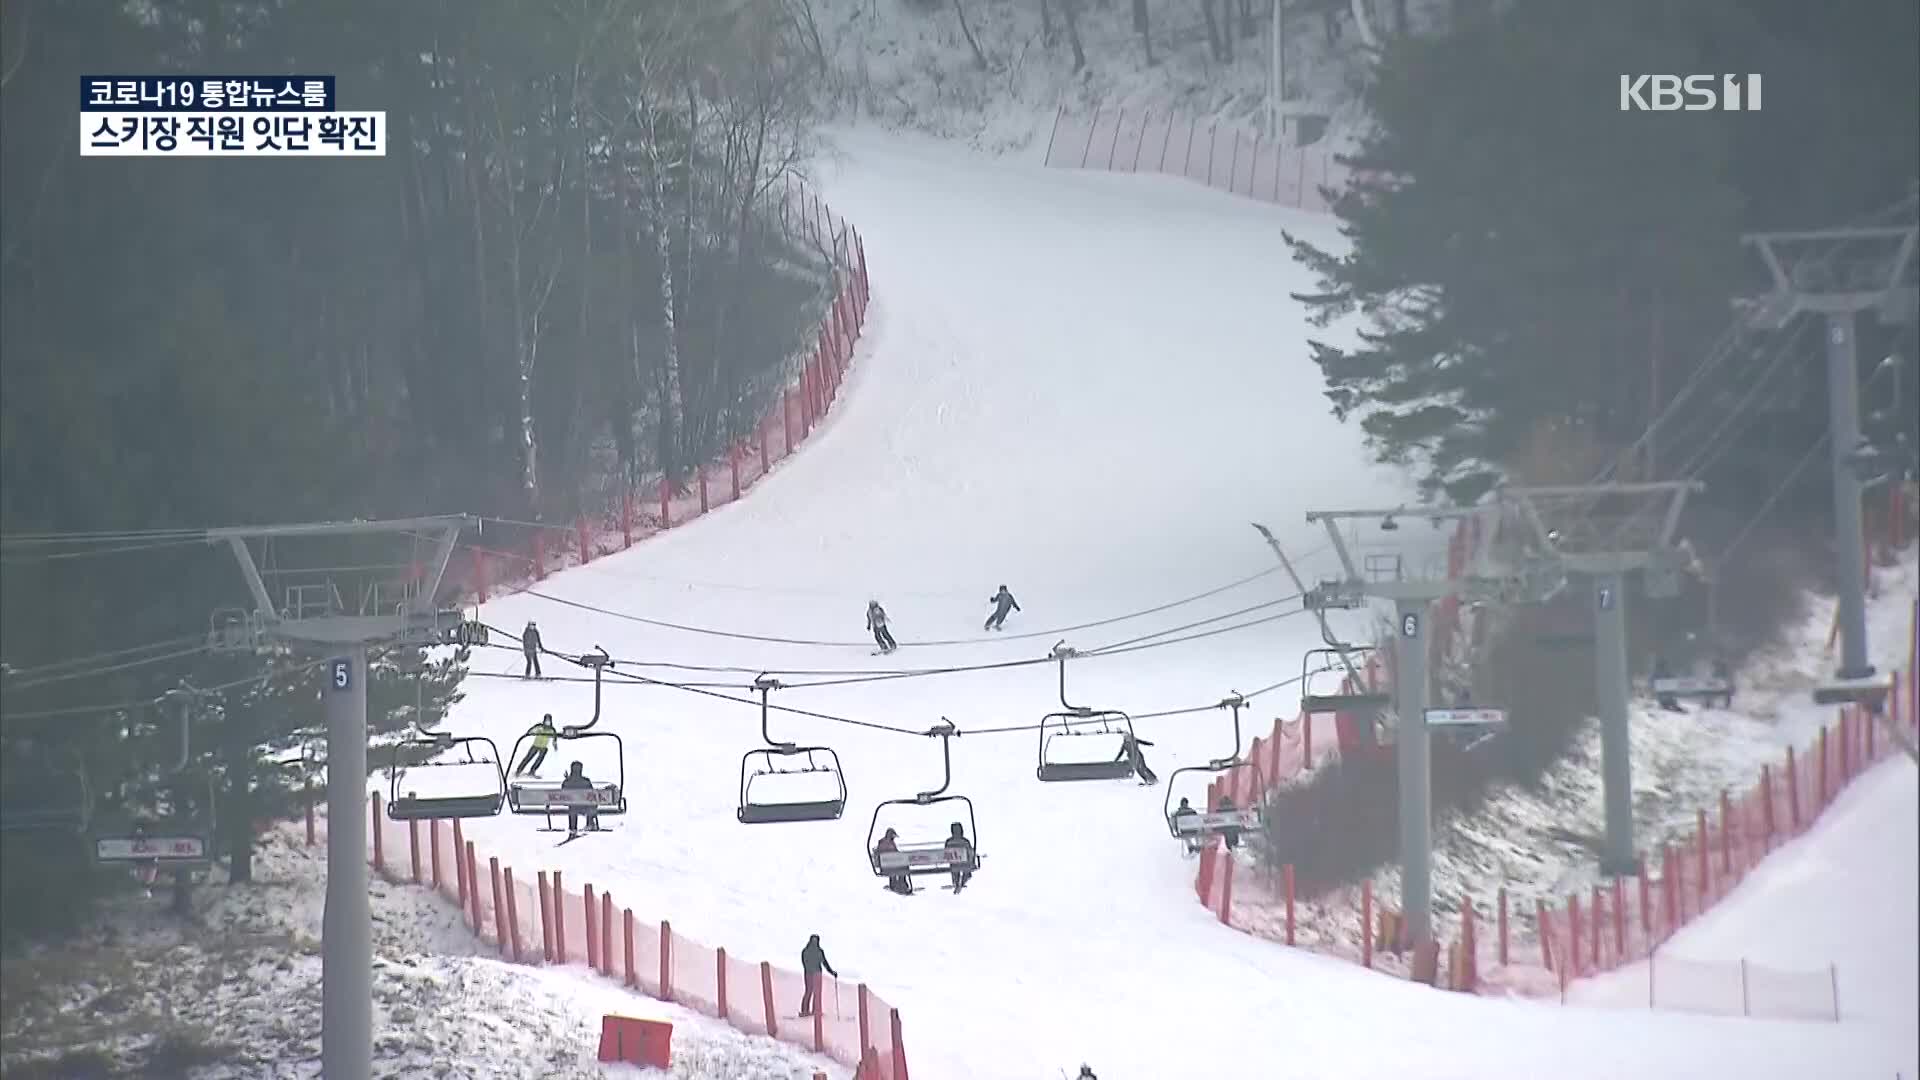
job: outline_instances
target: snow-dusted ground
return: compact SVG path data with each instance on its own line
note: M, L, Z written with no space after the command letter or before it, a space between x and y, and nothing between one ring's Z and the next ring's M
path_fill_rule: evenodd
M168 890L113 905L79 941L10 958L5 971L5 1068L8 1076L190 1076L198 1080L320 1077L320 932L324 906L325 848L303 846L300 827L288 824L267 833L257 854L252 885L196 889L193 920L184 923L167 912ZM807 1080L819 1068L842 1080L849 1071L764 1038L749 1037L688 1010L628 993L578 970L519 968L481 951L455 908L422 888L393 885L373 878L375 1076L511 1080L653 1075L702 1080ZM596 1062L601 1015L615 1013L674 1024L674 1067L670 1074ZM31 1063L63 1060L71 1071L35 1071Z
M738 684L767 669L798 685L834 672L1037 659L1062 636L1081 649L1151 635L1291 593L1274 574L1170 610L1073 630L1215 588L1273 565L1247 520L1265 520L1297 554L1322 544L1301 511L1404 499L1401 481L1367 466L1356 433L1327 418L1300 311L1283 298L1307 284L1279 241L1282 227L1334 244L1330 222L1157 178L1048 172L918 139L844 131L825 190L867 237L875 300L850 383L820 433L746 500L482 610L495 627L539 618L548 647L577 653L602 644L633 673ZM1057 704L1054 669L1046 665L778 691L773 701L884 728L775 714L774 737L833 745L847 771L850 807L839 822L745 827L734 820L740 754L758 743L753 707L665 687L610 682L601 726L621 733L631 810L618 831L557 848L523 818L475 822L468 839L526 872L543 866L614 891L637 912L740 956L790 957L817 932L840 969L898 1005L915 1077L1038 1080L1088 1060L1106 1080L1238 1075L1325 1076L1782 1077L1878 1074L1888 1047L1849 1028L1575 1008L1443 993L1225 929L1193 901L1191 864L1165 832L1160 789L1124 783L1040 784L1033 775L1036 733L980 730L1034 723ZM1069 699L1140 713L1203 704L1288 677L1318 634L1297 616L1152 650L1075 662ZM972 797L985 867L965 893L888 894L866 866L863 847L877 802L939 785L939 744L913 734L945 716L972 733L954 743L953 791ZM475 679L450 726L507 743L543 712L577 724L592 710L589 685ZM1160 775L1226 752L1231 733L1222 712L1140 722ZM887 602L902 651L882 659L865 643L860 611L871 596ZM989 592L1005 581L1025 608L991 639L979 630ZM946 807L892 819L910 839L941 834L955 815ZM556 751L605 779L616 767L607 749L581 742ZM1256 703L1256 731L1298 704L1285 690ZM1416 528L1396 534L1403 543L1445 542ZM512 654L485 653L482 668L504 670ZM1330 568L1325 553L1306 560L1309 578ZM739 634L830 643L785 645Z
M1688 962L1717 964L1724 974L1743 960L1773 969L1819 973L1833 965L1844 1026L1888 1050L1880 1074L1920 1075L1920 785L1920 773L1904 755L1881 762L1847 788L1810 831L1773 854L1718 906L1675 936L1659 953L1667 981ZM1641 962L1570 986L1570 1001L1643 1008L1648 996L1648 964Z

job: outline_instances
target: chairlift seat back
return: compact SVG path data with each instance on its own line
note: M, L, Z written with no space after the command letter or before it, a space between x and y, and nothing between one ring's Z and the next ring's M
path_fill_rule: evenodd
M1229 811L1197 812L1175 815L1170 819L1175 833L1182 837L1215 835L1233 829L1253 830L1259 827L1257 810L1249 808Z
M130 834L96 837L94 843L94 860L101 863L150 862L172 865L200 865L209 862L207 839L204 835L182 834L136 836Z
M1656 695L1680 698L1716 698L1730 695L1733 691L1731 680L1706 677L1673 677L1651 679L1650 684L1651 692Z
M1320 695L1311 694L1303 696L1302 707L1306 713L1361 713L1376 712L1392 706L1392 695L1384 693L1341 693Z
M845 805L844 799L802 802L776 803L748 803L737 808L738 821L743 824L800 822L834 820L842 816Z
M387 801L388 818L400 821L431 819L465 819L496 816L501 812L504 800L499 793L470 796L425 797L407 796Z
M80 807L48 807L37 805L11 805L0 808L0 832L59 831L73 832L84 831L88 823L88 815Z

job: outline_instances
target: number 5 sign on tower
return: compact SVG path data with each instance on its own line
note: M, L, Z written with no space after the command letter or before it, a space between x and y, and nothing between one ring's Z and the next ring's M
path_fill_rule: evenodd
M352 665L350 660L342 658L331 661L330 681L332 689L336 691L346 691L352 687Z

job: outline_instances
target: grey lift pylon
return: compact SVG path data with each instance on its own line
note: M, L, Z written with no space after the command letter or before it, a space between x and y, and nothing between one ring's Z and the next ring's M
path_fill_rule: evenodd
M1756 248L1772 279L1770 291L1740 302L1750 320L1763 328L1779 329L1803 312L1821 313L1826 319L1829 431L1838 567L1838 619L1842 659L1834 680L1815 687L1814 700L1821 704L1864 702L1877 712L1891 687L1888 675L1876 672L1869 659L1864 590L1866 573L1862 497L1871 455L1864 455L1859 420L1856 315L1872 309L1886 325L1910 324L1920 317L1920 288L1910 278L1917 246L1915 225L1878 228L1851 228L1748 234L1742 241Z
M209 530L208 542L227 545L237 559L255 607L249 613L216 613L209 646L221 652L256 652L279 645L320 654L326 663L328 866L323 926L322 1074L331 1080L367 1080L372 1070L371 924L367 885L367 686L369 649L378 646L450 644L466 639L473 629L458 608L439 608L435 602L460 531L476 519L459 516ZM415 560L376 566L259 567L248 544L259 541L264 549L366 547L370 538L432 543L419 580L377 577L357 589L344 578L407 569ZM276 602L267 578L292 579Z
M1704 487L1694 480L1553 487L1502 487L1496 492L1510 555L1527 562L1556 564L1566 577L1587 582L1595 633L1596 693L1601 722L1605 831L1600 868L1613 876L1634 873L1638 863L1633 836L1630 725L1631 684L1627 650L1627 575L1639 572L1646 595L1659 598L1679 595L1682 575L1701 573L1690 544L1674 539L1687 498Z
M1520 603L1558 587L1558 581L1540 578L1541 566L1473 566L1454 576L1443 566L1409 577L1400 557L1356 563L1338 524L1344 520L1377 520L1385 530L1394 530L1399 518L1427 518L1437 525L1486 514L1485 509L1466 507L1422 507L1389 510L1358 510L1306 513L1306 521L1323 525L1341 562L1345 576L1310 589L1303 588L1305 606L1319 614L1327 610L1354 608L1370 598L1391 599L1396 605L1394 636L1396 735L1403 918L1411 941L1417 946L1433 942L1432 913L1430 739L1426 719L1428 708L1427 617L1433 601L1455 594L1470 602ZM1260 529L1279 554L1269 530Z

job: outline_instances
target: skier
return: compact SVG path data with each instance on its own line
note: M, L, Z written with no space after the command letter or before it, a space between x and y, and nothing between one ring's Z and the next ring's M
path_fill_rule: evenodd
M1141 747L1155 745L1149 741L1139 739L1130 734L1123 735L1123 741L1115 761L1129 760L1132 769L1140 777L1142 784L1150 786L1157 784L1157 775L1151 770L1146 761Z
M1022 610L1005 584L1001 584L996 594L990 598L989 603L995 607L982 629L996 631L1002 630L1004 621L1010 610Z
M522 649L525 659L525 666L522 678L542 678L539 656L543 649L540 633L535 622L529 619L524 628L522 635Z
M950 825L950 832L944 843L944 852L951 865L953 891L959 893L970 881L974 859L974 850L960 823L956 822Z
M557 734L550 712L525 733L534 737L528 750L514 769L513 776L538 776L538 770L546 755L552 738Z
M1171 816L1171 820L1177 834L1183 819L1194 816L1198 813L1191 807L1189 798L1183 797ZM1188 853L1198 853L1198 834L1183 834L1182 839Z
M867 610L867 625L879 647L881 654L890 653L898 647L888 628L886 612L877 600L870 600Z
M875 854L876 868L878 868L879 856L888 853L898 853L897 829L889 827L875 845ZM908 875L903 873L890 873L888 877L888 889L903 895L910 895L912 890Z
M584 773L582 763L575 761L570 764L569 771L560 784L561 790L594 790L594 784ZM568 830L570 836L577 835L579 831L578 822L581 808L569 804L567 808ZM587 821L586 831L599 831L597 806L589 805L584 808Z
M1222 830L1225 845L1229 850L1237 849L1241 831L1239 827L1229 827ZM1238 808L1229 794L1222 792L1218 800L1216 812L1225 813L1237 812Z
M1668 712L1683 713L1688 712L1671 693L1656 693L1656 701L1660 708ZM1665 658L1660 657L1655 660L1651 678L1655 682L1674 678L1672 670Z
M819 1005L821 997L821 972L823 968L838 980L838 974L826 957L818 934L812 934L801 954L805 986L799 1016L804 1017L811 1016Z
M1083 1064L1075 1080L1098 1080L1097 1076L1094 1074L1089 1065Z

